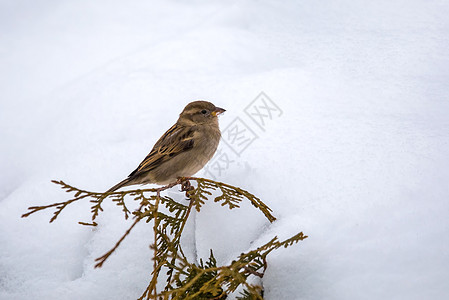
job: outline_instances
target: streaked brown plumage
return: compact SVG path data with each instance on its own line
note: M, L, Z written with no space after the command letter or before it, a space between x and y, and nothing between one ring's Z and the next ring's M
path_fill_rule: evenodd
M175 182L180 177L186 177L191 176L203 168L206 163L212 158L218 146L221 135L217 116L225 111L211 103L206 101L195 101L188 104L181 113L178 120L156 143L151 151L135 170L124 180L112 187L107 192L112 192L127 185L154 183L163 185Z

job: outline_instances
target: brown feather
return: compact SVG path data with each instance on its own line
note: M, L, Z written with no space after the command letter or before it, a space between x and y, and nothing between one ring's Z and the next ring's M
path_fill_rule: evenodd
M143 161L140 164L128 177L137 177L144 173L148 172L159 166L169 159L177 155L193 148L194 144L193 138L194 128L190 127L189 128L180 126L175 124L158 140L153 148Z

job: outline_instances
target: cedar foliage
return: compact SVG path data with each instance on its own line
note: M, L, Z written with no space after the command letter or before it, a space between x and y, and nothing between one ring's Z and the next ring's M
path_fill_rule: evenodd
M236 291L239 286L242 290L236 299L263 299L263 287L256 284L250 284L248 279L253 276L262 278L267 267L266 257L272 251L282 247L288 247L308 237L301 232L286 240L282 241L275 237L267 243L253 250L240 255L228 265L218 266L212 250L209 257L204 263L201 258L199 263L190 262L183 252L181 245L181 235L193 207L198 212L215 190L221 193L213 199L230 209L238 208L240 203L245 200L249 201L253 206L261 211L271 223L277 219L271 214L272 210L254 195L242 189L223 183L204 178L188 177L180 179L176 182L160 188L142 189L108 193L97 193L79 189L60 181L51 181L69 193L74 193L74 197L67 201L41 206L28 207L28 212L21 216L26 217L32 214L45 209L53 208L54 212L50 222L55 221L63 210L69 205L80 200L88 199L91 203L92 223L78 222L83 225L96 226L96 218L103 211L102 204L106 199L110 199L122 210L125 220L133 216L134 220L129 228L110 250L96 260L96 268L101 267L120 245L137 223L143 220L148 223L153 220L154 241L152 245L154 266L149 284L143 293L138 299L226 299L229 294ZM186 193L186 197L190 200L188 205L182 204L165 195L161 195L161 192L179 184ZM133 212L129 210L125 201L128 196L139 203L139 208ZM157 285L162 270L166 271L165 289L158 292ZM196 187L190 186L190 181L196 181Z

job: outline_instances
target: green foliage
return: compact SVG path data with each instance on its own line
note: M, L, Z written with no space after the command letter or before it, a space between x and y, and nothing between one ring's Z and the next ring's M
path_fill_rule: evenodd
M201 178L195 178L198 184L192 195L191 194L190 199L194 201L196 210L199 212L202 204L204 204L204 201L208 199L206 195L212 195L211 190L220 190L221 193L222 194L214 199L215 202L221 202L222 207L227 205L230 209L239 208L239 203L245 199L249 200L253 206L259 209L267 218L271 223L277 219L270 213L273 211L258 198L252 194L246 191L241 189L224 183L218 182L212 180Z
M204 288L211 282L216 282L215 278L218 274L216 260L211 249L211 253L208 261L204 264L202 258L198 265L187 263L189 262L184 261L181 268L175 266L173 267L176 271L173 281L175 282L177 288L168 290L165 291L165 296L171 294L172 298L181 299L186 299L196 297L193 299L224 299L227 297L222 288L218 284L214 284L209 288Z
M154 251L153 258L154 265L150 283L139 299L226 299L228 295L240 289L240 294L236 299L263 299L263 286L248 283L250 277L263 277L267 265L266 258L270 252L281 247L288 247L308 237L301 232L284 241L280 241L275 237L267 243L251 251L243 253L228 265L218 266L212 250L209 257L204 264L202 258L199 263L190 262L184 254L181 245L181 236L189 216L193 208L200 212L202 206L215 191L220 193L213 200L230 209L239 208L242 201L248 201L263 213L270 222L277 220L271 213L271 209L258 198L245 190L223 183L201 178L189 177L180 179L175 183L156 189L146 189L107 193L96 193L78 189L67 184L62 181L52 181L67 192L74 193L74 198L63 202L42 206L33 206L21 217L26 217L43 209L54 208L55 212L50 222L54 221L67 206L79 200L89 199L91 203L92 223L78 222L83 225L96 226L95 218L103 211L102 204L105 199L111 199L123 212L126 220L131 214L135 220L125 233L108 252L96 259L97 263L94 267L101 267L120 245L138 222L142 220L153 223L154 241L151 247ZM181 204L169 197L161 195L161 192L173 187L180 184L187 197L190 201L188 205ZM162 270L167 274L164 290L157 292L157 284ZM132 213L125 204L128 197L139 203L139 208ZM192 189L189 181L196 181L196 188Z

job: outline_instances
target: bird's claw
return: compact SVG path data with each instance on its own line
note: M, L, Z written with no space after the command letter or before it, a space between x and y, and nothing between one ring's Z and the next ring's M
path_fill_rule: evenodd
M185 191L185 194L187 198L191 198L190 197L193 192L195 188L192 186L189 180L183 180L181 183L181 191Z

